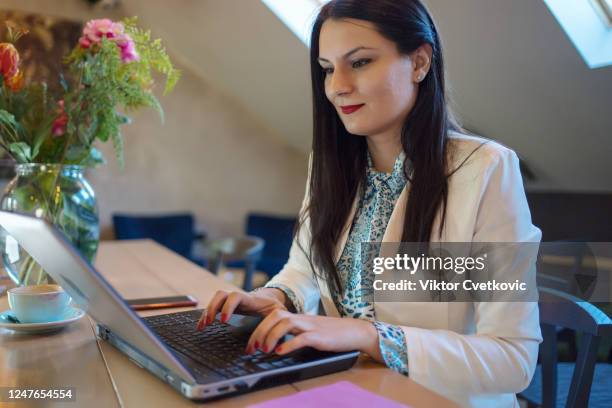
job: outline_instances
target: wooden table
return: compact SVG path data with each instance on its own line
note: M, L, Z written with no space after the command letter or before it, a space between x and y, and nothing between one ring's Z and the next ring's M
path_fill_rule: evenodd
M86 407L169 407L196 406L148 372L139 368L113 347L95 338L93 321L87 318L59 333L33 336L17 334L5 329L0 329L0 386L42 388L75 387L77 403L69 402L52 406ZM237 289L194 264L153 242L144 241L102 242L95 265L124 298L163 296L189 294L197 298L202 308L217 289ZM347 371L233 397L205 404L217 407L241 407L346 379L367 390L414 407L450 407L455 405L437 394L371 360L363 355L354 367ZM0 297L0 311L8 308L6 295ZM142 316L166 312L143 312ZM27 406L23 403L6 406Z

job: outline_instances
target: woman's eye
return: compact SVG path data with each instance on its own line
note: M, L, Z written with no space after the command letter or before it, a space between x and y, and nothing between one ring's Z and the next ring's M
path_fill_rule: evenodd
M353 61L352 67L355 68L359 68L366 65L371 62L371 59L360 59L354 62Z
M329 75L329 74L333 73L333 68L327 68L323 67L322 70L325 75Z

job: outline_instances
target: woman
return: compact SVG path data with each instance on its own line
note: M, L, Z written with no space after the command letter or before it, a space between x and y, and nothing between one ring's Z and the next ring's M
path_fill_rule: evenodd
M314 25L311 41L311 67L314 105L314 139L306 194L288 264L262 289L251 293L217 291L198 325L199 330L212 322L219 311L223 323L236 311L265 316L249 340L247 351L273 352L282 355L305 346L332 351L361 350L377 361L466 406L517 406L515 394L527 386L534 372L540 335L536 303L432 303L375 303L371 296L371 271L364 270L359 253L361 242L539 242L540 232L531 222L515 152L496 143L460 133L445 103L444 72L440 40L431 17L419 0L333 0L322 8ZM515 268L504 273L524 279L531 271ZM279 345L279 340L288 332L296 336ZM326 316L316 315L321 301Z

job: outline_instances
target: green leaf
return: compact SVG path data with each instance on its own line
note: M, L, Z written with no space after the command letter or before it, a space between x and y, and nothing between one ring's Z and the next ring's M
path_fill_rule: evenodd
M174 69L172 69L168 74L166 83L163 94L165 95L169 93L175 86L178 82L178 81L181 77L181 71Z
M40 149L46 138L50 135L52 122L54 118L50 117L35 130L33 137L34 140L32 150L32 158L33 160L39 155Z
M17 142L9 144L9 150L14 156L17 162L22 163L26 163L31 162L31 147L24 142Z
M124 159L124 155L123 148L124 150L123 139L122 135L119 131L117 132L112 134L112 139L116 157L119 163L121 171L122 170L124 170L125 166Z
M146 99L148 105L155 109L158 113L160 117L160 119L162 123L163 124L165 120L165 117L163 109L157 98L151 93L149 93L145 95L145 99Z
M14 127L16 127L17 123L15 119L15 116L9 112L3 109L0 109L0 121L4 123L9 124Z
M91 145L95 139L99 128L99 116L97 115L92 115L92 119L90 124L89 125L83 132L85 142L83 142L87 145Z
M67 93L69 90L69 85L64 76L63 73L60 73L59 76L59 82L63 90Z

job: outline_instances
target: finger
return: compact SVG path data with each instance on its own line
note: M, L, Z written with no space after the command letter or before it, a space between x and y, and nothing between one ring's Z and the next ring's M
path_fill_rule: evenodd
M263 345L263 341L270 330L277 324L279 320L292 314L290 313L279 309L275 309L275 310L265 317L258 325L251 335L247 344L246 351L250 353L259 348Z
M265 338L262 343L262 348L264 352L268 352L274 350L280 339L284 336L289 333L301 332L300 328L300 324L301 318L294 316L289 317L285 317L279 320L279 322L270 330Z
M213 322L218 312L223 306L229 294L228 292L222 290L218 290L215 294L211 300L207 309L206 320L205 324L209 324Z
M222 323L226 323L239 305L244 302L248 296L241 292L231 292L227 297L223 306L221 310L221 316L220 320Z
M275 348L274 352L279 355L285 355L290 353L294 351L308 346L312 347L317 348L318 343L316 340L318 335L314 332L304 332L279 345Z
M222 303L224 302L228 295L228 293L222 290L218 290L213 297L209 303L206 309L202 315L198 323L197 327L198 331L202 329L213 321L217 311Z

